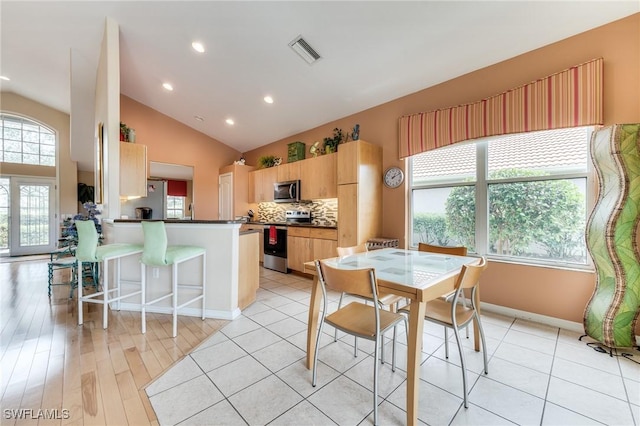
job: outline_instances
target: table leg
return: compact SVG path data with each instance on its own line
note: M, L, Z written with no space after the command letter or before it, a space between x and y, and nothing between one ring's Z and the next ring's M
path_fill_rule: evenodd
M307 342L307 362L306 364L308 369L312 369L315 361L315 346L317 338L318 322L319 317L320 303L322 299L322 291L317 276L314 276L310 301L308 319Z
M418 424L417 416L418 412L420 371L420 366L422 347L422 339L424 324L424 319L426 307L426 303L412 300L409 318L409 325L407 371L407 403L406 407L407 417L407 425L411 426Z

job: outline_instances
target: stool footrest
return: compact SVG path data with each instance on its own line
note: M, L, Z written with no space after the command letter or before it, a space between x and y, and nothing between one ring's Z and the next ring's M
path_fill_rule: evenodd
M145 302L145 306L149 305L154 304L160 301L168 298L174 295L172 294L174 293L170 293L165 295L164 295L151 301L149 301Z
M179 309L194 302L203 298L203 295L200 295L188 301L183 303L183 304L177 306L177 309Z

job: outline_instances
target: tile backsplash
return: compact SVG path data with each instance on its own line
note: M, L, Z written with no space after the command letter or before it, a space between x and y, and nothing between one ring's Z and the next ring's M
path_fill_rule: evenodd
M271 222L285 222L285 210L297 210L302 209L311 211L311 220L313 225L328 226L337 226L338 212L338 208L337 197L330 199L322 199L314 200L310 203L284 203L264 202L258 204L258 216L257 220Z

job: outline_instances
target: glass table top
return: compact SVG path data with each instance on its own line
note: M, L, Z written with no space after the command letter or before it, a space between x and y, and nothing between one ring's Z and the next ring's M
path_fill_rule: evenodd
M392 248L388 248L345 256L322 260L331 267L342 269L355 269L374 268L377 279L416 288L424 288L437 281L443 276L459 271L462 265L477 262L477 258L465 256L457 256Z

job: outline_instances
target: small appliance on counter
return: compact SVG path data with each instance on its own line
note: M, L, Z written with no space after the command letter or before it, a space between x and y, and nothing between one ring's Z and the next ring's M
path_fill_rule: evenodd
M153 209L148 207L139 207L135 208L135 215L136 219L151 219L152 215Z

